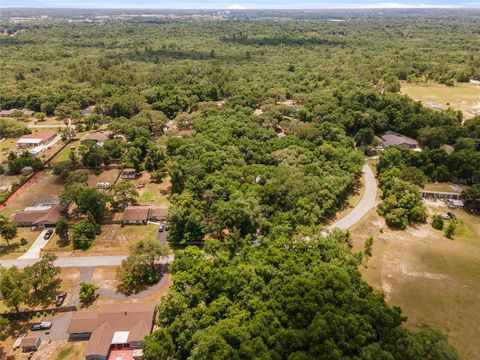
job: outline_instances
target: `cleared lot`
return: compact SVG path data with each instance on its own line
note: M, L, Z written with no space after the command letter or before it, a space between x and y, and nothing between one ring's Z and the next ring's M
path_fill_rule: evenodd
M454 87L449 87L439 84L402 84L401 91L415 100L420 101L426 106L430 107L434 104L439 106L445 110L449 107L463 112L465 118L468 119L474 116L476 111L480 111L480 86L472 84L461 84Z
M480 344L478 340L478 324L480 324L480 272L478 266L480 262L480 217L471 215L462 210L453 210L439 206L429 206L430 214L449 211L454 212L463 223L459 228L454 240L446 239L441 231L434 230L429 223L411 227L404 231L395 231L388 229L383 219L372 210L369 215L351 229L356 250L362 249L365 239L371 235L375 238L373 249L373 256L369 261L366 268L361 269L363 277L375 288L385 293L389 304L400 306L408 317L407 326L412 329L421 329L425 324L440 330L449 335L449 340L458 350L463 359L476 359L480 351Z

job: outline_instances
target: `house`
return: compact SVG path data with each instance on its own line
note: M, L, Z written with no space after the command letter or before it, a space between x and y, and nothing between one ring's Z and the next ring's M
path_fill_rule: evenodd
M37 337L25 337L21 340L20 347L22 348L22 352L28 352L37 351L39 348L41 344L41 338Z
M87 143L91 142L95 143L99 146L103 146L104 142L109 139L113 139L114 135L111 131L107 131L103 132L99 132L89 133L82 137L81 142L82 143Z
M168 207L163 207L148 205L150 206L130 206L126 207L123 213L122 222L124 224L147 224L148 221L160 221L164 219L168 213Z
M18 111L22 112L24 116L31 117L33 116L34 112L34 111L23 109L12 109L8 110L4 110L0 111L0 117L13 117L13 113Z
M459 199L449 199L447 200L447 204L449 207L456 208L462 208L464 207L464 203L463 200Z
M122 179L135 179L136 175L136 173L135 169L127 168L125 169L123 169L120 175Z
M115 353L119 350L127 350L142 349L144 338L152 332L156 307L155 303L123 303L121 304L110 304L104 305L99 311L79 311L74 313L67 331L70 341L79 340L88 341L85 351L85 360L104 360L112 358L110 353Z
M384 149L388 147L393 145L397 145L405 148L414 149L418 148L418 143L416 140L395 132L389 131L382 136L381 135L381 140L380 147Z
M42 133L32 134L21 137L16 143L18 147L23 148L35 148L40 146L45 145L53 141L57 137L57 133L53 131L48 131Z
M82 110L81 109L81 114L84 116L91 116L93 113L95 109L95 107L93 104L92 106L88 106L88 107Z
M19 227L33 227L37 228L54 227L61 216L67 216L67 212L65 208L58 204L53 205L45 205L28 207L21 211L15 214L12 221Z

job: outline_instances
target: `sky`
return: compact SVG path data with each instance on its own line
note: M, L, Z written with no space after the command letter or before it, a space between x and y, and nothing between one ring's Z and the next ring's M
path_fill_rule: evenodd
M0 7L77 8L104 8L147 9L315 9L370 8L460 8L458 7L480 8L480 0L398 0L398 2L393 2L378 0L314 0L244 0L168 0L164 1L146 0L0 0Z

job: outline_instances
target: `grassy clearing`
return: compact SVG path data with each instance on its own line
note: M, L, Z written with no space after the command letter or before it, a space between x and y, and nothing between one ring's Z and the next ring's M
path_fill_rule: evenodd
M450 107L463 112L465 118L468 119L475 116L475 111L480 111L480 86L471 84L463 84L453 87L449 87L439 84L411 84L403 83L401 89L402 93L406 94L417 101L421 101L424 105L428 106L428 103L433 103L440 106L444 109Z
M36 239L40 233L40 231L31 231L30 228L18 228L17 234L16 238L10 241L10 245L7 245L5 241L2 238L0 245L0 258L6 259L9 258L16 258L24 254L29 248ZM26 239L27 243L22 246L20 242L22 238Z
M73 146L74 147L78 147L80 143L79 139L78 141L73 142L68 145L61 151L56 155L54 159L52 159L51 163L54 164L64 161L69 159L69 154Z
M480 217L471 215L462 210L454 210L438 206L429 206L430 214L453 211L462 222L453 241L444 237L443 232L433 229L429 223L411 227L404 231L395 231L387 228L383 220L373 209L368 216L351 229L356 250L362 249L365 239L370 235L374 236L373 256L369 261L366 267L361 269L363 277L375 288L385 293L389 304L400 306L408 318L406 325L409 329L417 330L427 325L440 330L448 335L450 343L457 348L463 359L475 359L480 352L480 345L478 341L478 325L480 321L480 272L477 267L480 262Z
M96 237L89 249L85 250L74 250L72 244L63 245L56 241L50 241L44 250L53 252L58 256L76 256L99 255L124 255L130 253L130 247L136 242L140 240L157 238L158 227L154 224L142 225L130 225L124 226L113 224L102 225L102 233Z

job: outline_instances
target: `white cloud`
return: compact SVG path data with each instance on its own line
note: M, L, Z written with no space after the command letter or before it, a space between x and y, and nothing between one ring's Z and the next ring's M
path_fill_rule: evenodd
M242 5L237 4L233 4L228 6L227 5L227 9L236 10L242 10L247 9L247 7Z

